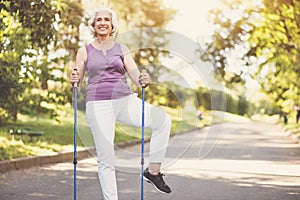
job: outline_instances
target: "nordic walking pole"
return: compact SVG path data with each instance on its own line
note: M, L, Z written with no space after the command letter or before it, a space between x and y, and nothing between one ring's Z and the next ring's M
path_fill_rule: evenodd
M145 119L144 116L144 112L145 96L145 87L143 84L142 89L142 133L141 150L141 200L144 200L144 179L143 181L144 173L144 125L145 127L144 123Z
M78 83L74 83L73 88L73 99L74 117L74 129L73 127L74 133L74 158L73 162L74 168L74 194L74 198L72 199L76 200L77 195L76 192L77 188L76 187L77 183L76 178L76 174L77 156L77 97ZM77 69L73 69L74 71L78 71Z

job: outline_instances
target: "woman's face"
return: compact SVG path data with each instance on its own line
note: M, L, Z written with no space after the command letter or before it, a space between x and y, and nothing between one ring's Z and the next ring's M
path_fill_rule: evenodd
M103 11L99 12L96 13L94 24L94 28L96 35L103 36L109 36L111 34L112 30L112 23L111 14L107 12Z

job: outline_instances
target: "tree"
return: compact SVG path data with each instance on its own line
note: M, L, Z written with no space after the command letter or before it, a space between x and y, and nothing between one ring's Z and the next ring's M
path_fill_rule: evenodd
M1 11L0 17L2 26L0 31L1 43L0 57L1 65L1 77L6 77L1 79L0 85L4 95L1 95L0 103L0 107L6 112L7 116L11 116L16 121L18 111L27 112L46 112L50 111L50 115L56 115L55 108L50 108L48 105L52 103L57 104L64 104L69 101L71 95L67 93L69 86L65 80L68 69L65 64L74 59L74 51L78 48L79 32L79 25L82 21L83 12L79 0L69 1L66 0L62 1L55 0L47 1L31 0L13 1L3 0L0 5Z
M200 51L204 60L212 62L220 72L224 78L230 67L229 59L232 54L238 52L237 60L240 60L239 66L235 66L236 71L241 72L235 74L234 79L236 76L238 81L243 81L244 71L248 71L247 68L256 68L256 72L252 77L259 80L263 89L274 102L282 109L289 109L294 104L299 104L300 96L299 89L299 78L300 72L299 61L300 57L299 52L300 36L299 32L300 22L300 2L295 0L264 0L262 5L249 5L245 6L246 2L241 0L228 1L223 0L226 9L216 9L211 12L211 20L215 23L217 28L209 42L201 46ZM232 83L232 79L228 79L224 79L227 83ZM239 16L239 18L232 17Z
M19 75L21 72L21 68L20 64L22 59L22 56L27 54L29 54L23 51L29 47L30 47L31 43L26 36L29 31L28 29L21 27L20 29L21 23L15 19L15 14L11 15L1 4L1 25L0 37L1 41L0 56L0 87L1 91L0 102L2 112L1 116L5 116L5 118L0 117L0 124L4 122L8 118L12 117L13 119L17 119L18 101L18 96L24 92L25 84L19 84Z
M266 58L266 62L261 64L259 68L259 72L268 69L268 73L262 81L262 87L276 103L277 106L282 110L290 112L292 106L300 103L299 83L300 67L299 63L300 59L300 51L299 47L300 43L300 37L299 33L300 25L300 1L291 0L281 1L279 0L274 2L268 1L264 1L265 7L262 9L264 13L264 24L259 28L253 30L253 33L249 39L250 43L254 46L255 51L249 52L247 56L257 56L255 57L263 56ZM269 38L265 41L261 41L266 38Z

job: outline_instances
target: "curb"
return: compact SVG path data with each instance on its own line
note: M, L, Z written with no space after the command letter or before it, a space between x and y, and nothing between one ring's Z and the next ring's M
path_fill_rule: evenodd
M8 171L24 169L29 168L35 166L41 166L46 164L50 164L66 162L72 162L74 158L74 154L73 151L69 152L61 152L54 155L41 156L37 156L27 157L15 159L10 160L0 161L0 173L6 172ZM95 148L93 147L89 147L82 150L78 150L77 153L77 158L80 159L86 158L91 156L93 151L94 152L95 152Z
M74 156L74 152L72 151L69 151L65 152L61 152L54 155L40 156L33 156L15 159L10 160L0 161L0 173L8 172L8 171L25 169L30 168L36 166L42 166L42 165L59 163L68 162L73 162ZM78 160L90 157L92 157L96 154L96 150L95 147L86 147L78 150L77 151L77 158ZM140 139L131 141L119 143L115 144L115 148L123 148L137 144L141 143ZM150 141L150 138L146 138L145 143Z

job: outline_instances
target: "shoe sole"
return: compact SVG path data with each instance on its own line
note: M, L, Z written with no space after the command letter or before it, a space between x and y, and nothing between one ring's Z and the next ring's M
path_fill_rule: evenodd
M168 194L168 193L163 191L156 187L156 186L152 181L147 178L148 177L143 176L143 180L147 182L152 184L155 189L159 192L164 194Z

